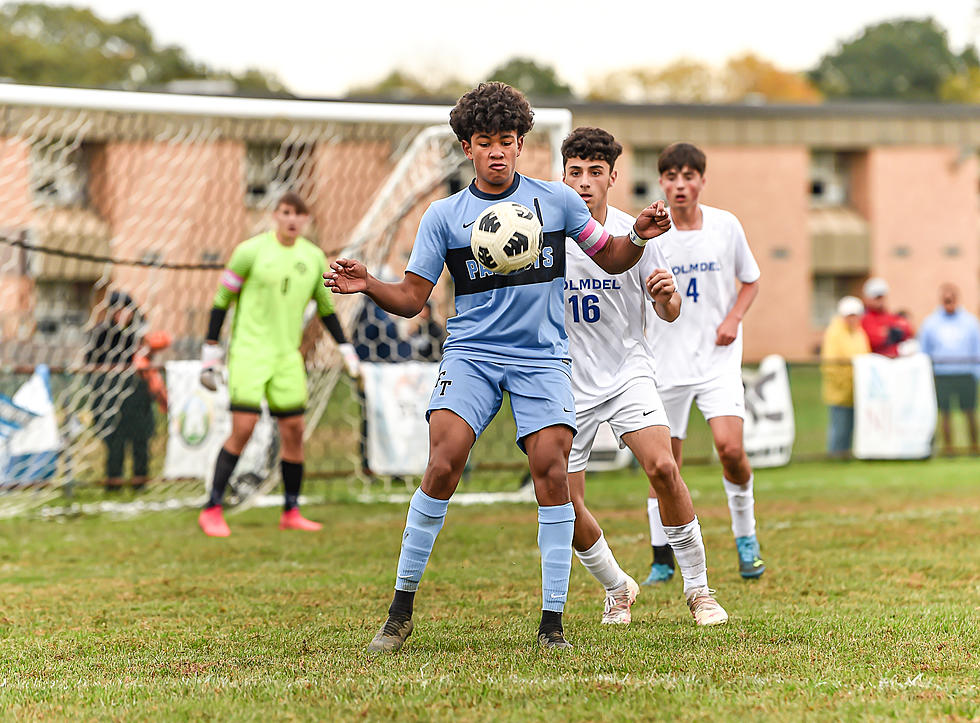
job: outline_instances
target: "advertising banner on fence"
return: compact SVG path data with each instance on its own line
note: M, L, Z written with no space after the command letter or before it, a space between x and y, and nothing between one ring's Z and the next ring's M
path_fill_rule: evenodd
M184 478L210 480L216 458L231 429L231 416L226 385L219 385L218 391L212 392L200 385L201 362L196 360L166 362L166 375L169 404L168 419L168 439L163 476L170 479ZM275 443L275 424L267 410L263 410L263 414L239 460L232 483L243 475L254 474L264 479L269 471L269 451Z
M860 459L920 459L930 456L937 422L937 407L931 362L927 355L920 353L895 359L872 354L858 356L853 360L855 415L853 454Z
M745 413L743 437L745 449L753 467L760 468L783 466L790 462L795 435L795 423L788 371L785 361L780 355L770 355L762 359L757 370L743 370L743 382L745 389Z
M762 360L757 370L744 369L742 374L745 393L744 446L753 466L760 468L782 466L790 462L795 435L795 422L787 367L784 359L777 355L770 355ZM601 424L590 457L588 470L595 471L619 469L627 466L632 459L632 453L627 449L620 449L618 441L608 424Z
M17 391L11 399L0 395L0 485L26 484L51 478L56 470L58 454L62 447L50 386L50 374L47 365L38 365L33 375Z
M367 463L372 472L381 475L421 475L425 468L428 456L428 426L424 415L438 374L439 364L422 362L393 363L362 363L361 370L365 399L364 406L367 434L366 445Z

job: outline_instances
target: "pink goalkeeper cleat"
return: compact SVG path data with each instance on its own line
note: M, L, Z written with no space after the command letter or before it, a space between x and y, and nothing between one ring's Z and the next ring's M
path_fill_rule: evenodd
M309 520L302 516L298 508L293 508L282 513L279 525L279 530L293 530L318 531L322 529L323 524Z
M221 506L213 506L202 510L199 515L198 521L199 525L206 535L213 537L226 537L230 536L230 530L224 519Z

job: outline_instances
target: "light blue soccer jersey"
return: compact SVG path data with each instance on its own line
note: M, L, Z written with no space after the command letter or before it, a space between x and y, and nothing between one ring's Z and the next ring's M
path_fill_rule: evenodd
M448 320L448 337L444 347L445 356L461 354L473 359L538 366L556 366L568 361L568 342L564 325L565 236L580 239L598 234L586 203L565 183L542 181L515 174L514 182L507 191L497 195L480 192L474 184L452 196L432 203L422 218L407 270L436 284L445 264L454 280L456 316ZM478 264L471 253L470 236L473 223L486 208L503 200L519 203L535 212L543 226L543 245L538 261L528 270L505 276L492 273Z

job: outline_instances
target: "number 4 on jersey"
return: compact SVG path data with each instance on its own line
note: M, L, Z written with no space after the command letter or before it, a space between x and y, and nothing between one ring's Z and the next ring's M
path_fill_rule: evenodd
M700 295L697 289L697 278L692 276L687 287L685 294L687 297L691 298L694 303L697 302Z

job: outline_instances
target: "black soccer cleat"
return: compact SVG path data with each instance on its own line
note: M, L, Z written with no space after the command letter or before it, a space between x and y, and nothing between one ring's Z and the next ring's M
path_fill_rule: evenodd
M395 652L401 649L405 642L412 633L414 626L411 618L399 620L389 616L366 649L368 653Z
M547 649L557 649L574 648L565 638L561 629L547 632L540 632L538 635L538 642L541 647Z

